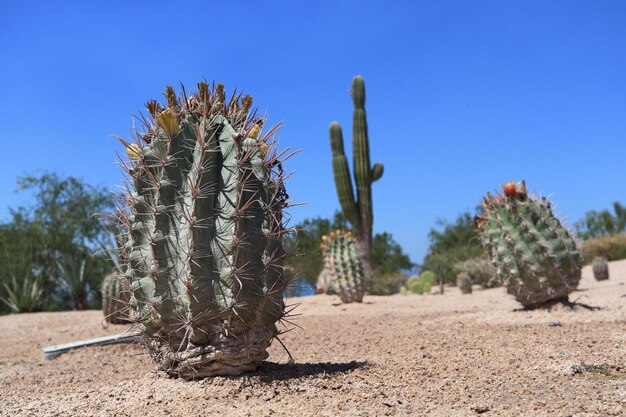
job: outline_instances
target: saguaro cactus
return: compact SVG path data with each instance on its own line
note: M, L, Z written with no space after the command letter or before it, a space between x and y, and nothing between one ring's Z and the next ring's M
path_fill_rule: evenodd
M358 302L362 302L365 290L367 286L367 267L363 263L355 241L351 233L341 230L331 232L327 235L322 237L322 245L324 260L324 269L330 286L334 293L338 294L343 303Z
M509 293L513 294L519 302L526 306L531 306L554 300L567 299L568 294L576 289L581 277L581 257L576 243L571 234L552 213L551 205L545 198L537 199L528 196L525 183L510 182L503 185L503 192L495 197L488 193L483 202L484 216L476 217L476 226L483 244L495 267L498 275L507 287Z
M283 292L288 284L283 272L284 265L282 209L287 206L281 158L284 153L276 153L274 137L277 127L271 128L265 135L261 133L264 121L249 111L253 98L234 94L227 102L221 83L211 89L206 83L199 83L197 92L189 97L183 89L181 98L168 86L165 92L167 108L152 100L146 104L152 117L146 121L147 131L137 134L133 144L122 140L132 161L125 162L131 185L123 199L126 204L119 212L119 224L126 232L121 258L128 260L125 272L134 293L130 302L151 354L159 369L180 377L193 378L215 375L233 375L255 369L268 355L266 349L278 332L276 324L285 314Z
M370 166L368 131L365 110L365 89L363 77L357 75L353 78L351 92L355 108L353 116L353 152L354 174L357 192L355 196L347 160L344 150L342 130L338 121L330 124L330 136L335 184L341 207L347 219L352 225L359 247L362 258L369 263L371 259L371 247L373 228L373 216L371 184L382 177L384 167L380 163Z

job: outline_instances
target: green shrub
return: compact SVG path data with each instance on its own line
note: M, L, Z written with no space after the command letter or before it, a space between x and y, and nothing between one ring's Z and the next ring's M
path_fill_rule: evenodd
M13 274L10 282L4 284L6 297L0 297L0 301L3 303L14 313L33 312L41 310L44 304L46 296L40 279L29 276L24 277L19 282Z
M373 275L372 282L371 294L376 295L389 295L397 293L399 289L406 281L406 275L401 272L389 272L375 271Z
M497 279L494 267L488 259L481 257L473 258L454 264L454 269L458 274L465 273L470 276L472 282L485 288L493 288L501 285L501 282Z
M623 259L626 259L626 233L621 233L619 234L599 237L584 241L582 250L584 259L586 263L590 263L595 257L601 257L611 261Z

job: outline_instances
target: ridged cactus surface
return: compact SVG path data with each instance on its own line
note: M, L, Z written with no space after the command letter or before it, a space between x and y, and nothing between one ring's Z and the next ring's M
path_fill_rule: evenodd
M357 75L353 78L351 92L355 108L353 116L353 139L352 144L353 152L354 176L356 187L356 197L354 190L347 158L344 151L343 136L341 126L337 121L330 124L330 137L335 185L342 210L351 224L358 241L361 255L366 262L371 262L371 246L373 230L373 214L371 184L383 176L383 165L377 162L374 166L370 166L370 157L368 131L365 109L365 89L363 77Z
M484 215L476 217L476 226L483 244L495 267L498 275L507 287L509 293L513 294L519 302L525 306L531 306L554 300L567 299L568 294L575 290L581 277L581 257L576 242L570 233L553 214L550 202L543 198L533 198L528 195L525 183L510 182L503 185L503 192L494 197L489 192L483 201Z
M605 280L609 280L609 274L608 261L604 258L598 257L593 260L592 267L594 278L598 281Z
M285 316L283 293L288 284L283 272L284 265L282 209L287 205L281 158L274 145L276 126L262 135L264 120L251 111L252 97L234 94L227 102L222 84L211 87L205 82L198 84L198 91L190 95L183 89L179 97L170 86L165 89L166 107L153 100L146 104L151 116L145 121L146 131L138 132L132 144L122 140L132 161L124 161L129 177L128 191L123 198L126 205L119 212L119 226L125 229L121 258L128 260L125 273L132 286L131 304L152 356L160 369L176 376L194 378L215 375L233 375L255 369L268 355L266 349L278 332L276 323Z
M325 273L331 288L340 298L343 303L362 302L365 291L368 286L367 277L367 270L361 258L359 251L358 244L353 237L350 232L341 230L331 231L328 235L322 237L322 243Z
M105 321L114 324L120 324L129 322L129 310L128 303L130 299L130 288L124 276L116 272L106 275L101 285L102 301L102 307Z

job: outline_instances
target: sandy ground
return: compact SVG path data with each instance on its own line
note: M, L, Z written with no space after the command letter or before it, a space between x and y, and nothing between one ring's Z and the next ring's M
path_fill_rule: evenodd
M300 327L280 337L295 358L295 364L287 365L288 356L278 342L271 347L269 360L255 373L242 377L188 381L171 379L154 372L150 358L139 345L120 345L86 348L67 353L51 361L44 361L41 349L45 346L122 332L126 326L103 327L99 311L30 314L0 317L0 416L187 416L210 415L243 416L416 416L429 415L452 416L592 416L615 415L626 416L626 260L610 264L610 281L594 282L589 266L584 269L582 283L571 299L600 309L592 311L579 304L571 308L561 305L542 311L520 311L517 303L501 289L481 290L477 287L472 295L461 295L456 288L447 289L445 295L369 297L361 305L338 305L338 297L316 296L289 300L300 304L296 321Z

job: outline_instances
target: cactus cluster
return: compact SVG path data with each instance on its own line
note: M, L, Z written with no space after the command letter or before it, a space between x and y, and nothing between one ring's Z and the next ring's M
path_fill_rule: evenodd
M120 274L116 271L105 276L101 285L102 303L102 307L105 321L112 324L120 324L129 322L129 309L128 305L130 298L130 288L124 275Z
M407 283L407 289L405 289L404 294L405 295L409 293L420 295L425 294L430 294L432 290L432 285L436 282L436 277L434 273L428 270L422 272L421 276L415 275L410 277Z
M471 294L472 292L472 281L469 275L470 274L464 273L466 272L461 272L457 277L457 285L459 288L462 294Z
M609 274L608 261L604 258L600 257L596 257L593 261L592 266L594 277L597 281L605 280L609 280Z
M362 302L364 294L369 284L367 268L361 258L357 241L355 240L350 231L346 231L339 229L321 237L322 241L321 246L323 250L324 266L324 272L331 289L338 295L343 303Z
M283 224L283 209L288 205L281 162L285 152L278 153L275 146L276 126L263 133L264 120L251 110L252 97L234 93L228 100L222 84L210 86L202 81L191 95L183 87L179 96L169 85L165 90L166 106L152 100L146 104L150 115L144 119L145 131L137 132L131 144L121 139L131 160L121 161L128 174L127 188L117 222L124 231L120 257L126 261L125 274L132 288L130 304L151 354L160 369L174 376L194 378L216 375L233 375L255 369L268 355L266 349L279 333L276 324L286 315L283 297L288 281L283 272L285 253L282 246L282 237L287 231Z
M476 217L475 224L484 246L493 263L499 277L505 284L509 293L513 294L520 303L528 307L555 300L567 299L568 294L575 290L581 277L581 256L575 240L570 233L553 214L550 202L543 198L534 198L528 195L525 183L509 182L503 185L503 192L494 197L489 192L483 201L484 215Z
M353 138L352 145L353 151L354 177L356 185L356 199L344 148L342 130L338 122L330 123L330 138L332 153L332 162L337 193L342 210L350 223L358 241L361 255L364 261L369 264L371 260L371 249L373 229L373 214L371 185L383 175L383 165L379 163L370 166L369 142L365 108L365 89L363 77L357 75L353 78L351 92L355 108L353 116Z

